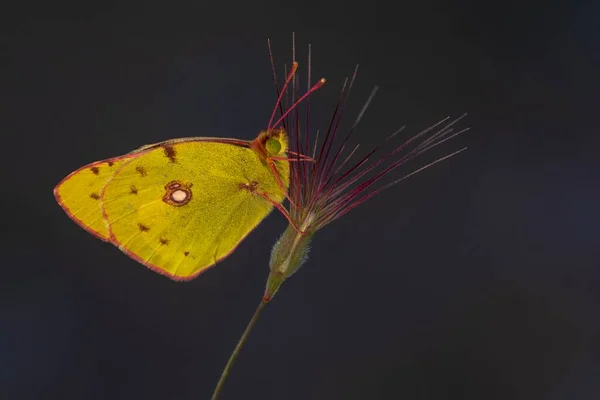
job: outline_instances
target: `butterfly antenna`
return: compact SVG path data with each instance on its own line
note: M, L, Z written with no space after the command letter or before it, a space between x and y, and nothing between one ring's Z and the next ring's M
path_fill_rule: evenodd
M306 98L312 93L317 90L325 84L326 80L325 78L321 78L310 90L301 97L273 124L273 128L280 124L287 115L296 107Z
M268 124L267 129L271 129L271 125L276 113L278 107L289 83L293 77L298 67L298 62L294 61L291 68L284 85L279 95ZM287 111L286 113L283 115L287 115Z

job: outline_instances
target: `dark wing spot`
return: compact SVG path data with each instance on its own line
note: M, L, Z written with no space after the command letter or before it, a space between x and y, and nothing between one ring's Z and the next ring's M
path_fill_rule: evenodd
M132 194L136 194L138 193L138 189L133 185L131 185L130 188L130 193Z
M186 257L189 255L189 251L185 251L184 254L185 258Z
M169 244L169 240L161 237L159 240L159 241L161 244L162 245L167 245Z
M148 174L143 166L138 166L137 165L136 170L142 177L144 177Z
M91 172L92 172L96 175L100 174L99 173L99 168L95 166L90 168Z
M237 186L241 189L247 190L248 191L252 193L256 192L256 190L259 184L257 181L252 181L249 183L241 183Z
M109 162L107 163L109 167L111 167L115 164L111 161L107 161Z
M150 230L151 229L147 226L141 223L138 223L138 226L141 232L146 232Z
M90 198L91 198L95 200L101 199L100 198L100 196L96 193L92 193L90 194Z
M171 146L165 146L164 148L164 152L166 157L169 158L170 162L175 163L176 161L176 153L175 149Z

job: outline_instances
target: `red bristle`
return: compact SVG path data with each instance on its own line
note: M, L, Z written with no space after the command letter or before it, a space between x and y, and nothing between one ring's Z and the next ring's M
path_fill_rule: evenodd
M423 152L414 150L401 158L373 177L362 183L351 191L344 194L344 190L374 168L378 162L372 165L356 176L351 179L351 183L346 184L341 187L337 188L336 192L330 197L335 198L339 196L333 203L337 204L341 203L345 205L389 172L395 168L411 160Z
M336 164L347 142L352 134L355 130L375 95L378 89L377 85L372 91L362 108L352 127L350 129L341 144L325 175L329 177L326 182L321 185L318 190L319 195L330 183L334 177L346 163L348 161L349 157L345 159L343 163L332 173L330 172ZM368 154L364 161L378 149L382 145L378 145L372 152ZM397 134L402 128L386 138L386 141ZM351 171L357 168L362 162L360 162L352 168ZM333 186L331 186L328 194L332 192ZM358 68L358 65L355 70L355 75ZM355 148L352 153L357 149Z
M465 149L450 154L430 163L408 175L364 196L352 203L353 200L372 185L393 170L398 167L417 157L433 147L449 138L446 138L441 141L431 144L424 149L420 148L415 149L400 159L393 163L384 170L368 180L364 182L349 192L342 195L344 189L340 188L340 190L329 199L334 198L337 196L341 196L330 203L323 212L329 215L336 215L336 219L363 202L391 186L422 170L450 157ZM453 137L469 129L463 129L450 137ZM453 124L458 120L464 118L464 115L450 123ZM441 132L449 132L445 128ZM437 134L435 135L438 139L441 136ZM371 166L366 170L372 170ZM429 138L427 141L430 143Z
M315 166L313 166L313 184L315 177L315 173L317 166L321 164L324 150L326 144L329 138L330 132L335 120L341 105L341 102L343 98L345 89L347 84L347 78L343 84L342 88L338 102L335 107L334 111L327 130L326 136L320 148L319 155L317 158L317 162Z
M359 205L363 203L367 200L377 195L383 191L415 174L424 170L459 153L467 149L465 147L438 159L406 175L401 178L390 183L374 191L369 193L350 204L343 209L336 217L337 218L342 216Z
M337 182L342 181L345 177L349 175L356 169L366 162L370 157L373 154L383 145L380 144L376 147L360 161L347 171L335 181ZM342 163L330 177L327 184L337 175L349 160L354 153L358 149L358 144L353 150L346 158ZM394 132L385 139L386 142L395 136L403 130L405 127L405 125ZM336 185L332 185L329 189L327 195L331 195L332 192ZM375 89L367 102L363 108L363 111L367 105L375 92ZM354 179L347 183L345 187L349 186L358 179ZM357 125L360 119L360 114L359 117L353 127Z
M310 104L310 97L306 103L306 107L305 130L305 147L306 151L308 151L310 144L308 132L309 126ZM307 90L310 90L311 75L312 67L312 48L310 44L308 46L308 57L307 80ZM302 165L302 176L300 182L301 182L304 194L304 198L308 194L304 190L305 186L307 186L308 170L308 165Z
M358 65L355 68L352 78L348 87L347 91L342 90L342 96L340 97L339 108L339 114L337 115L337 119L334 124L335 116L335 112L327 134L326 139L323 144L322 149L327 145L327 149L323 161L322 167L319 172L319 176L317 180L319 182L317 186L317 194L320 190L327 170L327 163L330 151L335 139L343 113L352 88L357 75ZM332 131L331 140L328 140ZM334 125L333 130L331 129L333 123Z
M349 186L367 174L375 168L380 165L392 156L407 147L411 143L449 119L448 117L427 128L421 132L415 135L385 155L374 163L359 172L349 181L336 188L336 192L340 192L344 190ZM351 174L349 173L345 173L336 180L336 184L340 182ZM379 147L378 145L368 156L372 155ZM352 168L352 171L357 170L356 166ZM365 159L358 164L364 164Z
M354 171L368 161L369 158L378 150L379 150L380 146L377 146L369 153L365 156L356 164L347 171L342 174L341 176L336 179L334 184L330 186L327 196L331 195L334 190L338 191L342 191L346 188L351 185L364 175L360 175L353 177L348 181L342 184L342 186L336 186L336 184L340 183ZM333 179L333 175L331 178Z
M326 80L323 78L320 80L315 84L314 84L312 88L299 99L294 103L290 107L273 125L273 127L277 127L280 122L296 107L307 97L315 91L317 90L325 84Z
M331 181L332 177L339 173L339 172L347 163L352 157L358 149L360 145L356 145L352 151L348 154L344 160L336 169L330 178Z
M332 160L325 169L323 176L327 176L331 177L330 174L346 144L352 134L360 121L377 90L377 86L369 97L348 133L342 141ZM342 105L344 108L348 99L354 82L356 78L359 66L357 65L355 68L346 96ZM340 112L340 115L334 129L334 134L325 157L326 161L328 158L328 153L334 141L341 120L342 112ZM319 186L318 191L319 193L326 185L329 180L329 178L326 183Z

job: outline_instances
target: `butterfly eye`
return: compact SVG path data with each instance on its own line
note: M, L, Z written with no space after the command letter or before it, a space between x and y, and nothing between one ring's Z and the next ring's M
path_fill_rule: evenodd
M281 145L280 141L276 139L271 138L266 141L265 145L266 149L269 154L278 154L280 151L282 146Z

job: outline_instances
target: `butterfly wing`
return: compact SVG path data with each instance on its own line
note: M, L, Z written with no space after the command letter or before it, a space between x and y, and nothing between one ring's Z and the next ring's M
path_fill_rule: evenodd
M109 228L109 240L127 254L152 269L177 280L191 279L231 253L242 239L260 223L272 210L272 204L256 193L266 193L273 200L280 203L285 197L273 174L252 149L234 144L205 141L181 141L147 146L131 154L131 158L120 166L101 194L102 213ZM277 162L286 190L289 183L289 165L285 162Z
M131 159L127 157L122 157L92 163L77 170L65 177L54 189L54 194L57 201L70 217L82 227L95 236L105 241L109 241L109 232L102 213L101 194L105 186L113 177L116 171Z

